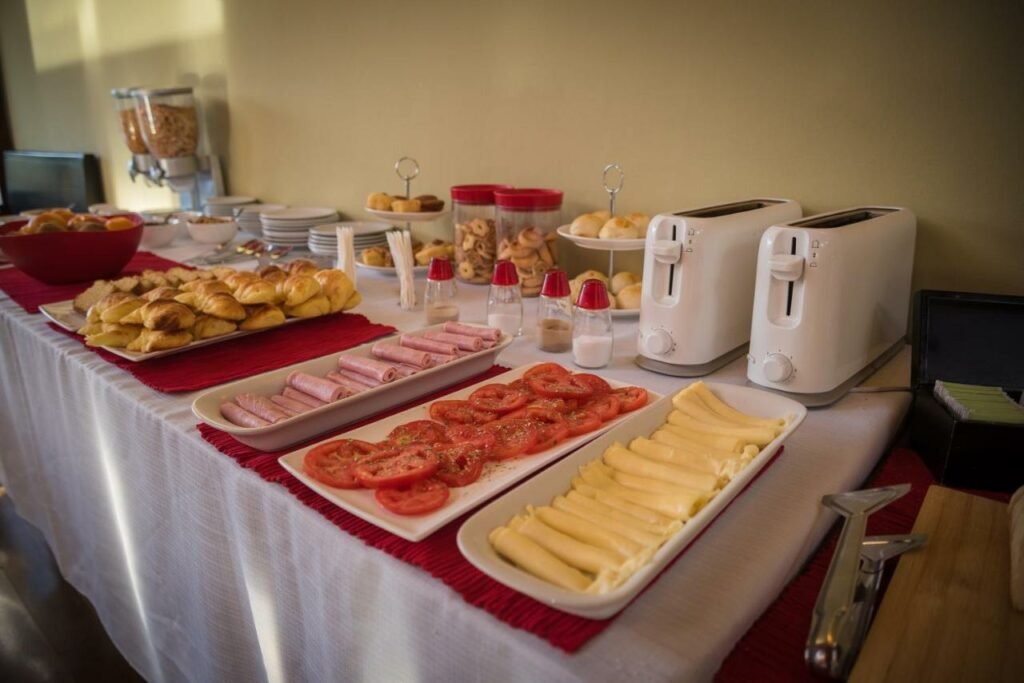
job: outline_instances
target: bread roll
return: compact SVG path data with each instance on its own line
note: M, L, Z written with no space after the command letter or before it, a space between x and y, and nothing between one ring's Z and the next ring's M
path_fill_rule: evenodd
M408 213L421 212L421 202L416 199L400 199L392 202L391 205L391 211L395 212Z
M597 238L600 231L604 223L602 219L592 213L590 214L584 214L577 217L570 226L570 234L576 236L592 238Z
M212 296L208 297L201 302L200 311L203 313L227 320L236 321L243 321L247 316L245 309L231 294L220 293Z
M634 239L640 237L640 231L632 222L622 217L617 216L609 220L602 226L598 235L599 239Z
M608 221L611 217L610 211L605 210L596 211L591 214L599 219L603 222Z
M609 288L613 294L617 295L624 288L639 282L641 281L641 277L633 272L624 271L615 274L612 279Z
M386 211L390 210L393 199L391 196L386 193L380 192L374 192L368 196L366 205L368 209Z
M146 303L141 312L142 322L146 329L170 332L175 332L190 329L195 323L195 315L190 308L178 302L161 300Z
M247 282L240 286L235 292L235 297L242 305L251 305L269 303L276 303L279 297L276 285L274 283L267 280L260 279L255 281Z
M330 303L327 297L322 294L319 294L297 305L291 306L286 304L284 309L286 314L293 317L302 318L307 318L318 317L330 313Z
M615 296L619 308L624 309L636 309L640 307L642 288L642 284L639 282L625 287Z
M269 304L248 307L248 317L238 326L242 330L249 331L273 327L284 323L286 318L284 313L277 306Z
M193 337L198 340L220 336L233 332L238 328L237 323L207 315L201 315L196 318L195 324L192 329Z
M645 233L650 222L650 218L647 214L639 212L627 214L626 213L625 218L636 226L641 233Z

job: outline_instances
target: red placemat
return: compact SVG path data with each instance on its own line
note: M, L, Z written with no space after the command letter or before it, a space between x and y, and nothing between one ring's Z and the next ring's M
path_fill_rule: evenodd
M87 347L105 359L130 373L143 383L158 391L169 393L193 391L239 379L350 348L393 333L395 328L370 322L364 315L349 313L340 313L312 319L172 355L140 362L132 362L102 349ZM85 343L82 337L51 323L51 328Z
M241 443L228 434L204 424L199 424L198 429L205 440L246 468L254 471L265 480L285 486L295 497L343 530L371 546L425 570L460 594L469 604L485 610L511 626L533 633L571 655L610 625L616 617L600 620L588 619L560 612L497 582L475 568L461 555L456 542L457 531L474 510L451 522L423 541L414 543L400 538L349 513L318 495L285 470L277 461L280 456L314 442L340 434L507 372L508 368L494 365L490 370L437 393L411 401L388 411L284 450L273 452L258 451ZM710 523L662 572L667 571L710 527ZM757 475L764 472L782 452L781 448ZM755 477L747 484L747 488L756 481Z
M29 313L37 313L41 305L72 299L91 285L92 281L60 285L48 285L24 273L16 268L12 267L0 270L0 289ZM165 270L182 264L155 255L149 252L142 251L136 253L117 277L137 273L147 269L158 270Z

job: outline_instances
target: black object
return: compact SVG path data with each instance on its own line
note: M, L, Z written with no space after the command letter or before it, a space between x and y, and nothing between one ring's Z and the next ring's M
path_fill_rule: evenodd
M1024 425L1017 425L959 420L933 397L935 380L1001 387L1013 393L1024 389L1024 297L927 290L917 292L913 322L912 371L913 402L910 425L910 441L940 483L961 487L1010 492L1024 484Z
M37 208L68 207L77 212L86 212L91 204L103 203L104 197L98 161L94 155L82 153L19 151L3 151L4 173L7 189L5 210L10 214Z

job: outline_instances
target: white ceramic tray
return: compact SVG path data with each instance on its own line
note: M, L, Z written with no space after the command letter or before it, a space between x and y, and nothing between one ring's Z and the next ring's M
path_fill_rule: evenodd
M601 457L606 449L615 442L626 444L635 437L648 436L661 426L673 408L670 395L636 415L526 483L484 507L463 524L457 538L460 550L470 563L499 582L558 610L593 619L603 619L616 614L634 598L721 513L734 497L740 493L771 459L785 439L801 424L808 409L793 400L765 391L742 386L708 383L709 388L725 402L744 412L761 417L787 417L787 429L768 445L701 510L658 550L649 562L618 588L605 594L581 594L549 584L523 571L501 558L490 545L487 535L495 528L505 524L529 505L542 506L571 489L571 481L582 465Z
M254 448L270 451L284 448L435 391L483 372L493 365L499 353L513 341L511 337L503 335L496 346L467 355L450 362L363 392L266 427L248 428L235 425L221 416L219 406L241 393L253 393L268 396L280 393L286 385L286 377L295 370L322 377L337 367L336 359L341 355L371 357L371 347L382 340L397 343L397 337L383 338L350 349L215 387L198 396L192 404L193 413L206 424L231 434L240 441ZM444 325L435 325L410 333L415 334L441 329Z
M391 513L379 506L371 490L346 490L331 488L306 475L301 466L305 455L315 444L283 456L279 460L282 465L306 485L328 500L357 516L373 524L410 541L422 540L446 524L512 485L589 441L635 412L606 423L601 430L568 439L554 448L534 455L502 462L498 467L489 466L479 480L468 486L451 489L451 496L445 506L430 514L419 516L404 516ZM428 403L410 409L334 438L354 438L372 442L381 441L396 427L412 420L429 419ZM533 365L521 367L446 396L441 400L454 400L465 399L480 386L497 382L508 383L520 377ZM629 386L624 383L608 380L613 387ZM650 393L650 402L660 398L660 394ZM635 411L641 413L648 408Z
M431 212L398 212L377 210L366 208L365 210L370 214L387 221L403 223L408 222L426 222L436 220L447 213L447 209Z
M644 237L632 239L605 239L576 236L571 234L569 225L564 225L557 228L557 233L561 236L571 241L580 247L593 250L610 251L639 251L644 250L646 241Z
M197 348L275 329L282 326L277 326L269 328L249 331L238 330L224 335L195 341L180 347L146 353L134 352L121 348L103 346L105 350L115 355L133 362L139 362L190 351ZM40 311L51 321L66 330L75 332L86 324L86 316L74 309L72 300L68 300L40 306ZM288 326L300 323L306 320L312 320L307 318L288 318L283 325Z

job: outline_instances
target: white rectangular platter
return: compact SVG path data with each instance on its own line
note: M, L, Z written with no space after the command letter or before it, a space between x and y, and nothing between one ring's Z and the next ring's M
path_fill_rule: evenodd
M437 366L340 400L265 427L250 428L238 426L225 419L220 412L220 405L242 393L251 393L268 396L280 393L286 385L286 379L291 372L299 371L322 377L336 368L339 355L370 357L373 344L389 338L380 339L350 349L215 387L199 395L193 402L192 412L206 424L231 434L239 441L254 448L270 451L284 448L451 385L485 371L493 365L498 354L512 342L512 338L504 334L494 347L471 353L443 365ZM416 336L427 331L439 331L444 325L435 325L410 333Z
M135 352L120 348L105 346L101 348L117 356L133 362L139 362L190 351L197 348L275 329L282 326L277 326L258 330L245 331L241 330L215 337L198 340L179 347L145 353ZM39 310L51 321L66 330L75 332L85 324L86 316L73 308L73 301L68 300L40 306ZM287 318L283 325L292 325L313 319L307 318Z
M790 399L765 391L742 386L708 383L708 387L720 398L740 411L760 417L785 417L788 423L784 431L770 443L703 508L657 551L650 561L619 587L605 594L580 594L545 582L505 561L495 552L487 537L494 528L504 525L528 505L543 506L570 489L572 479L583 465L602 456L605 450L615 442L627 443L635 437L648 436L664 423L673 407L669 396L629 418L605 434L529 481L494 501L469 518L460 528L457 539L460 550L470 563L499 582L558 610L593 619L607 618L620 611L635 597L724 510L737 494L743 490L773 457L784 441L802 423L807 411L804 406Z
M552 449L530 456L508 460L486 469L479 480L468 486L451 489L451 495L445 506L432 513L420 516L404 516L391 513L378 506L371 490L346 490L331 488L306 475L302 466L304 456L315 444L282 456L279 460L284 467L306 485L325 498L351 513L373 524L410 541L422 540L446 524L524 478L553 462L634 414L639 414L651 408L651 403L661 396L650 392L648 406L605 423L600 430L568 439ZM413 420L429 419L428 403L410 409L344 434L342 438L351 438L374 442L384 440L395 427ZM480 386L496 382L507 383L519 378L533 365L518 368L444 397L444 401L465 399ZM607 380L614 389L628 384Z

